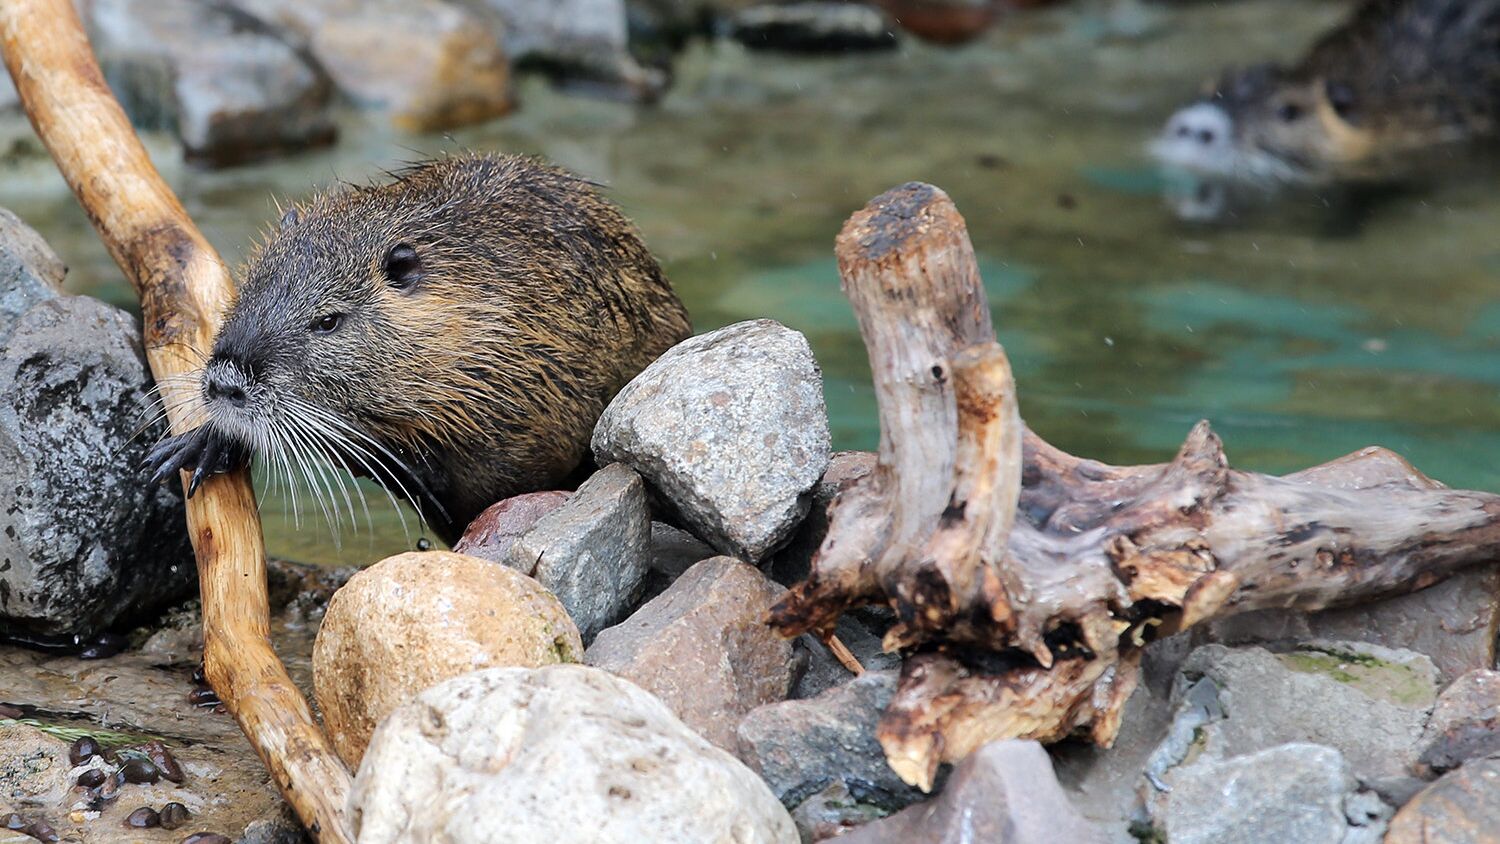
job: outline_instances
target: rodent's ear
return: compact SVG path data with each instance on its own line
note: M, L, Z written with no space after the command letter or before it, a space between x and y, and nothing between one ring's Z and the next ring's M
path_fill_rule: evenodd
M393 288L404 291L409 290L422 279L422 267L421 260L414 247L408 244L402 243L391 248L385 257L383 271L387 281Z

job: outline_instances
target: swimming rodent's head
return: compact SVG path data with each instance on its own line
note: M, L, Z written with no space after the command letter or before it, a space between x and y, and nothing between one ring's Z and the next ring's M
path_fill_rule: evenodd
M1227 73L1199 99L1174 113L1149 149L1161 163L1201 176L1264 184L1285 183L1318 183L1333 179L1367 159L1373 149L1369 134L1352 122L1357 105L1354 90L1344 83L1323 78L1301 79L1273 65L1260 65Z

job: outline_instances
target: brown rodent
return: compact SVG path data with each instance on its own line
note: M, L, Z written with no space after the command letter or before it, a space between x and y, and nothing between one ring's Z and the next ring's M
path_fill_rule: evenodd
M1312 183L1380 177L1415 161L1415 153L1434 145L1487 137L1500 133L1500 0L1367 0L1346 23L1327 34L1291 69L1265 64L1225 74L1205 97L1173 114L1152 150L1161 161L1202 175L1265 183L1289 182Z
M198 381L207 413L204 425L159 444L149 462L160 480L180 469L194 469L191 486L254 455L288 480L299 475L327 503L344 503L339 488L307 465L314 453L411 500L438 535L451 543L480 510L505 496L559 485L587 459L590 433L605 405L629 379L691 331L686 313L631 223L582 179L556 167L520 156L464 154L412 166L386 184L323 193L291 209L247 261L238 292Z

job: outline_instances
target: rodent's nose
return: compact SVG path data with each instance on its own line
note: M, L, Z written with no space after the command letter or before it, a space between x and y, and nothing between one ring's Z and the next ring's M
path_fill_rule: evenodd
M211 401L224 401L236 407L244 407L247 402L247 396L245 390L240 384L232 382L219 374L212 374L206 380L205 390L207 398Z
M1174 114L1168 123L1166 135L1179 142L1192 142L1204 147L1211 147L1228 142L1231 128L1229 117L1222 108L1212 104L1201 103L1183 109Z

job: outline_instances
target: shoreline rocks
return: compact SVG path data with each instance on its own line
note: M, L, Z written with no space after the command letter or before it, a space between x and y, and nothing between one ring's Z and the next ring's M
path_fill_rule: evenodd
M349 807L360 844L443 842L588 841L598 844L795 844L799 840L790 816L758 778L737 760L689 730L656 698L630 683L593 667L561 665L538 669L487 669L452 679L425 691L380 725L356 777Z
M313 652L314 686L327 731L339 755L351 766L357 766L380 720L423 690L449 678L492 666L532 667L581 659L583 648L577 629L557 599L527 576L487 561L447 551L401 553L359 572L332 596L318 632Z

